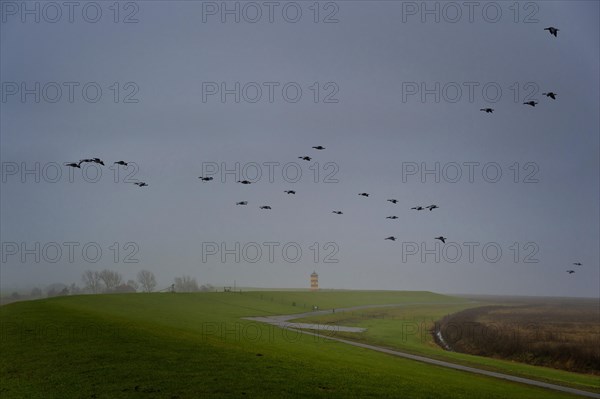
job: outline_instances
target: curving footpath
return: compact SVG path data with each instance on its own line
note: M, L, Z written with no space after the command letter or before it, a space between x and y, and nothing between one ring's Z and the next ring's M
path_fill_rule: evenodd
M318 330L335 331L347 331L354 332L366 330L355 327L349 327L326 325L303 323L290 323L289 320L325 314L331 314L332 310L321 310L298 314L260 317L247 317L243 319L266 323L282 328L308 335L324 338L335 341L400 357L448 368L492 377L539 387L592 398L600 398L600 394L563 386L515 376L452 363L390 349L373 345L366 344L300 329L298 328L305 328ZM344 312L369 308L393 307L408 306L418 304L414 303L407 304L402 304L370 305L336 309L336 312Z

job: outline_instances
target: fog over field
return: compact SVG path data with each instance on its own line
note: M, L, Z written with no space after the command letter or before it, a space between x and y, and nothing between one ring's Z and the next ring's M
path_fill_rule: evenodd
M132 280L142 268L155 273L158 290L168 287L176 276L191 275L201 284L250 287L309 288L310 273L317 271L322 289L423 290L445 293L600 297L600 95L600 3L585 1L519 2L482 2L470 9L461 2L346 1L326 2L205 2L199 1L81 2L71 8L60 2L2 2L0 12L0 154L2 167L0 193L0 288L4 294L59 282L80 285L83 272L111 269ZM438 209L410 209L436 204ZM559 28L557 36L550 34L548 27ZM83 161L98 157L104 164Z

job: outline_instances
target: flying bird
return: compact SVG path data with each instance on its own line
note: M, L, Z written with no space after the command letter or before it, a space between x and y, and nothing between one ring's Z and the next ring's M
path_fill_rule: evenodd
M544 30L548 30L550 34L555 36L556 37L557 37L557 33L559 30L560 29L551 26L551 27L544 28Z
M437 209L439 208L438 206L434 204L435 205L431 205L424 208L428 208L431 212L433 209Z
M492 108L483 108L479 110L482 111L483 111L487 113L493 113L494 109Z
M385 218L389 219L398 219L398 217L396 216L389 216Z
M443 243L445 244L445 239L446 241L447 237L439 236L440 237L435 237L435 239L439 240Z
M302 156L297 158L308 161L311 161L312 158L308 156Z
M74 163L66 163L63 165L75 168L81 168L80 165L80 163L76 163L72 162Z
M369 194L367 193L363 193L365 192L357 194L360 196L369 197Z
M385 238L385 240L390 240L395 241L396 239L396 237L392 236Z
M387 201L391 202L391 203L395 204L399 201L396 199L388 199Z
M236 205L246 205L249 203L246 201L242 201L240 202L236 202Z
M582 266L582 263L578 262L574 262L576 263L573 263L573 265L580 266Z
M424 208L420 206L415 206L417 207L413 207L410 209L419 211L424 209Z
M344 213L340 211L332 211L332 213L340 215Z
M573 270L567 270L566 272L570 274L572 274L576 272Z
M84 163L96 163L104 166L104 163L101 159L97 158L91 158L87 159L83 159L79 161L79 164Z
M132 184L134 184L140 187L144 187L148 186L148 184L144 182L135 182Z
M325 148L325 147L318 145L320 146L314 146L311 148L319 150L324 150Z
M539 103L535 101L530 101L522 103L525 105L529 105L533 107L534 107Z
M213 177L203 177L202 176L198 177L198 178L205 182L206 181L212 181L213 179Z
M127 162L123 161L116 161L118 162L114 162L114 164L122 165L123 166L127 166L128 164Z
M251 182L247 180L242 180L244 181L236 181L239 183L249 185L247 184L251 184Z
M260 206L260 209L270 210L273 209L269 206Z
M295 196L296 192L297 191L292 190L286 190L288 191L283 191L287 194L294 194Z

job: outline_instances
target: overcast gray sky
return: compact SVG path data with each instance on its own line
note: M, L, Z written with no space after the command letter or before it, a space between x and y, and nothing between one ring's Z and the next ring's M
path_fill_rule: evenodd
M116 10L113 2L78 2L70 8L59 2L1 2L1 223L2 259L0 273L2 289L27 288L57 282L78 282L84 270L113 269L132 279L141 268L155 272L161 289L186 273L203 283L265 287L308 287L310 272L317 270L323 288L427 290L450 293L600 296L599 221L599 3L592 1L477 2L471 10L461 2L347 1L323 2L256 2L146 1L122 3ZM83 164L81 171L62 164L95 157L102 158L107 165ZM115 160L135 163L115 176ZM437 204L440 209L416 211L410 207ZM558 94L555 101L541 94L549 90ZM559 27L557 38L543 28ZM136 187L131 181L147 181L149 187ZM215 177L210 183L198 180L201 175ZM495 109L492 114L479 111L487 106ZM433 238L447 236L446 246ZM248 186L236 180L257 180ZM537 107L522 104L533 99Z

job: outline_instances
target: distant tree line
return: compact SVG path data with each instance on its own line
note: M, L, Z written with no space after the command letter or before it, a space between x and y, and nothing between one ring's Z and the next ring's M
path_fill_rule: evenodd
M46 287L44 291L38 287L33 288L29 294L16 292L13 292L10 296L3 298L3 302L59 296L85 294L115 293L142 292L149 293L155 291L157 286L156 276L151 271L145 270L140 270L137 274L135 280L130 279L125 282L123 277L119 272L107 269L100 271L96 271L88 270L83 273L81 279L84 286L80 287L74 283L68 285L61 283L53 283ZM175 278L171 287L176 292L190 292L213 291L214 287L209 284L203 285L199 285L196 279L187 275Z
M141 270L137 275L137 281L131 279L124 282L121 274L115 271L106 269L101 271L94 271L88 270L83 273L82 277L82 281L84 285L84 290L88 293L96 294L99 293L116 293L137 292L140 288L144 292L152 292L156 286L156 279L152 272L145 270Z

